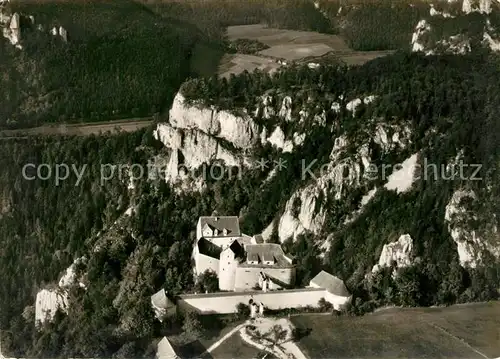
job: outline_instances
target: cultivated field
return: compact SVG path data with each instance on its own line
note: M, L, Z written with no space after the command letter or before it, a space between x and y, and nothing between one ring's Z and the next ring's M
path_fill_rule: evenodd
M264 25L242 25L240 26L229 26L227 32L229 40L234 40L239 38L243 38L257 40L271 47L284 44L307 45L314 46L312 45L323 44L327 46L332 50L341 51L346 51L350 50L348 46L340 36L335 35L323 34L315 32L289 30L269 28Z
M228 339L213 351L209 354L202 358L204 359L208 357L208 355L215 359L224 359L233 358L250 359L258 357L261 352L260 350L244 342L241 338L239 333L235 333Z
M289 62L296 61L305 62L315 62L315 59L338 61L351 65L359 65L376 58L392 53L392 51L376 51L360 52L351 50L341 36L311 32L268 28L264 25L243 25L227 27L228 40L244 39L257 40L269 46L269 48L254 55L245 55L241 54L227 55L223 58L219 70L221 76L227 77L232 73L237 74L246 70L251 72L257 69L272 72L281 66L278 60Z
M275 60L259 56L250 55L244 54L227 54L222 58L220 66L219 71L220 76L225 77L229 77L232 73L236 75L245 71L246 70L250 72L258 69L267 72L271 73L277 70L281 66Z
M292 322L299 327L312 329L311 334L301 340L298 344L309 358L462 358L472 359L477 358L495 358L500 356L500 302L437 308L395 309L382 311L362 317L337 317L317 315L303 315L292 317Z

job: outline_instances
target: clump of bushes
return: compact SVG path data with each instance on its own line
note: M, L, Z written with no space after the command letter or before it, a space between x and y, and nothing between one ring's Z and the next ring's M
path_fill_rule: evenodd
M247 39L237 39L229 43L228 48L229 52L235 53L250 54L254 54L269 48L269 46L257 40Z

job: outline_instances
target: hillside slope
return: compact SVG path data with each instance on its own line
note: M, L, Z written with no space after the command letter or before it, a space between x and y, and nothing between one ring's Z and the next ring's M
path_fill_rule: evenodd
M168 107L180 83L188 76L193 74L189 59L201 44L209 43L206 36L194 28L180 22L173 24L152 13L149 9L131 0L117 2L96 0L86 3L57 1L39 2L31 1L10 3L2 11L6 26L11 28L14 16L20 17L20 42L15 48L7 38L0 38L0 65L4 75L0 80L2 104L0 112L0 126L20 127L52 122L71 122L109 120L131 117L149 116Z

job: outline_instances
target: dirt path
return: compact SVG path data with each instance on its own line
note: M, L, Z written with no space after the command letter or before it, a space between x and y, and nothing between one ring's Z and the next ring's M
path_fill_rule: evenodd
M0 139L26 138L28 136L38 135L47 136L55 135L78 136L85 136L93 134L102 134L108 132L132 132L151 125L154 121L150 118L145 119L141 119L121 120L105 122L97 122L76 124L45 125L38 127L25 129L11 130L6 130L0 131Z
M246 321L245 323L239 325L233 329L216 342L209 347L206 351L206 353L210 353L216 349L218 347L230 337L237 332L246 325L247 325ZM199 357L203 357L203 353L202 355Z
M259 318L252 322L248 321L247 323L255 326L257 331L261 333L270 333L271 329L274 325L278 325L282 328L286 330L286 338L277 346L265 346L262 342L258 341L246 332L244 326L240 331L240 335L243 340L249 344L257 348L271 353L278 358L282 359L286 359L290 357L290 353L295 359L307 359L307 358L299 347L292 340L292 333L293 325L287 318L272 318L266 317L264 318Z

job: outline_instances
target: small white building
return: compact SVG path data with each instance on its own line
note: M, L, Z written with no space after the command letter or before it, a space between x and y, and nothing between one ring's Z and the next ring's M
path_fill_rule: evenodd
M167 294L163 288L159 291L151 296L151 305L155 313L156 318L161 322L163 318L167 313L168 309L173 308L174 308L174 304L167 298Z
M180 359L180 358L175 351L172 346L168 339L164 336L158 344L157 347L156 359Z
M314 288L320 288L325 289L325 300L331 303L336 310L341 310L347 304L351 301L352 297L342 280L330 274L325 271L322 271L312 279L311 279L309 287Z

